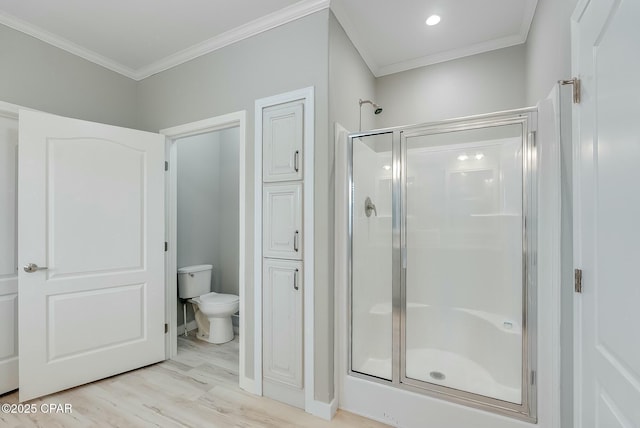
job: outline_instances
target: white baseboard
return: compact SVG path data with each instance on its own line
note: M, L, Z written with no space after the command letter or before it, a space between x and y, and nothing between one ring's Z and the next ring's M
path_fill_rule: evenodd
M197 324L195 320L193 320L187 323L187 330L190 331L197 329ZM178 335L182 335L185 333L184 324L177 326L177 331Z
M242 377L242 375L239 379L239 384L240 388L246 391L255 395L261 395L257 393L256 383L254 379L251 379L247 377Z
M312 402L307 404L306 408L306 412L326 420L331 420L335 415L337 411L338 405L338 401L335 397L330 403L324 403L317 400L313 400Z

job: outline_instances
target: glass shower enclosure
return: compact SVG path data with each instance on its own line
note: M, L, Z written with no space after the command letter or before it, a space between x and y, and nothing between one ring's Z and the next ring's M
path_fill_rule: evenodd
M535 191L536 185L535 112L532 108L429 124L369 131L349 135L349 232L350 236L349 345L349 375L446 399L530 421L535 420L535 333L531 327L535 324Z

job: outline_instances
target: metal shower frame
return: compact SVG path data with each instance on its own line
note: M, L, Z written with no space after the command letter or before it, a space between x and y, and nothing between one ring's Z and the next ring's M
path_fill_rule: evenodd
M537 384L536 380L537 360L537 239L537 149L535 139L537 127L537 108L520 109L422 124L379 129L349 134L347 141L348 165L348 240L348 288L347 299L348 375L359 378L427 395L530 422L537 422ZM406 138L411 137L518 124L522 126L523 169L522 184L522 246L522 404L517 404L431 383L408 379L405 375L404 362L401 358L405 348L406 286L406 245L406 218ZM354 203L353 162L353 139L384 134L392 134L392 339L392 379L388 380L352 370L352 347L353 237Z

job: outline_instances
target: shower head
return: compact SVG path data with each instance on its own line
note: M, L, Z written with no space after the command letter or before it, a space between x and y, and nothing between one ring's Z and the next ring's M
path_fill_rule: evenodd
M381 106L374 102L370 100L364 100L360 99L359 102L360 107L362 107L363 104L370 104L373 106L374 110L374 114L378 115L379 114L383 111L383 108Z

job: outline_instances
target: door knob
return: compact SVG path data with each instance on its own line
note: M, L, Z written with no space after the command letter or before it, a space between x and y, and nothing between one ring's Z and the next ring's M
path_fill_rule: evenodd
M30 263L26 265L23 267L24 271L28 273L32 273L41 270L45 270L49 268L47 267L40 267L36 264L34 263Z

